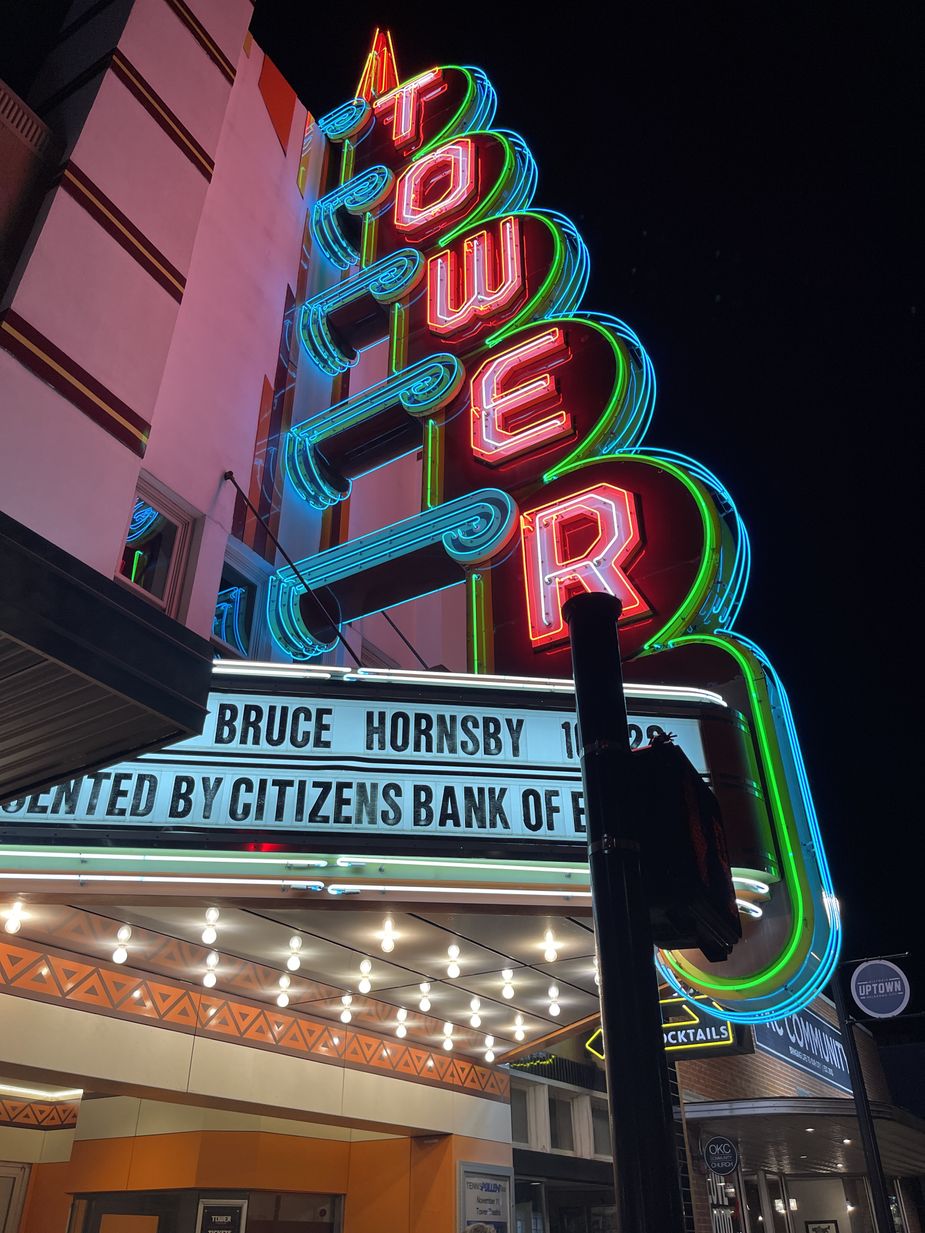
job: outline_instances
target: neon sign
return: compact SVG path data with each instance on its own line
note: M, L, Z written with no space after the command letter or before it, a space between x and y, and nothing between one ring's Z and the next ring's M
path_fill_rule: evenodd
M755 804L751 815L728 822L745 935L725 966L692 952L659 954L659 970L679 995L705 997L718 1016L735 1023L771 1019L807 1004L827 982L838 954L838 911L787 697L762 653L733 629L748 579L749 541L729 492L701 463L643 444L655 403L655 373L639 339L623 321L580 308L590 273L587 248L571 221L533 206L536 165L522 137L490 128L497 105L493 88L481 70L444 65L399 83L392 60L364 73L360 94L317 122L322 134L340 153L340 183L312 205L312 233L332 272L327 286L303 304L298 328L305 356L321 372L335 379L356 366L362 346L386 338L384 367L372 385L337 396L289 432L286 470L298 496L323 511L347 499L353 479L413 451L423 451L421 508L414 516L332 546L272 578L267 608L273 636L288 655L306 661L332 648L332 630L313 627L315 607L302 601L305 585L325 596L328 613L342 623L450 586L466 587L470 671L540 677L568 677L571 659L560 609L575 589L608 590L622 599L621 638L628 680L652 684L677 679L701 687L722 684L748 725Z

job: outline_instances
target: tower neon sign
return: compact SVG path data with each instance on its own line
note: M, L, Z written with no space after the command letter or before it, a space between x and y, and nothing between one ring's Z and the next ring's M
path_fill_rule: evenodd
M364 73L364 92L317 122L341 162L340 183L312 205L312 235L333 270L330 285L302 305L299 332L307 360L334 379L354 366L372 327L388 340L388 368L372 386L338 397L290 431L286 469L297 494L322 510L347 498L354 478L412 451L422 450L424 482L419 513L279 570L271 582L267 613L276 642L295 659L311 659L334 646L330 628L315 628L302 581L324 593L331 613L343 623L448 586L466 587L470 670L547 677L571 674L562 604L578 589L611 591L622 599L621 638L628 680L718 687L745 718L754 754L755 815L730 847L744 915L743 938L726 964L712 964L696 952L658 954L660 972L679 993L706 997L722 1019L744 1022L780 1017L808 1003L829 979L838 953L838 910L787 697L765 656L733 628L748 578L749 541L730 494L709 470L690 459L642 444L655 403L653 366L635 333L619 319L579 308L588 280L588 249L568 218L532 206L537 167L522 137L491 128L497 99L487 77L478 69L442 65L401 83L380 64ZM377 98L374 82L389 85Z

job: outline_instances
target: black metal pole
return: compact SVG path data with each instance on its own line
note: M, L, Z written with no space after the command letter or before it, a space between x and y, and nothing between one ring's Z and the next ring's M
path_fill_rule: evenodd
M849 1015L843 986L844 969L847 965L841 964L836 969L832 983L833 993L844 1042L860 1134L872 1199L875 1233L896 1233L892 1216L884 1173L865 1081L858 1053L853 1027L853 1018Z
M583 593L569 599L562 610L569 625L576 694L593 908L599 955L600 1006L614 1161L616 1207L620 1233L683 1233L683 1210L677 1168L673 1114L664 1048L649 910L644 889L640 847L626 810L630 750L617 625L622 605L611 595Z

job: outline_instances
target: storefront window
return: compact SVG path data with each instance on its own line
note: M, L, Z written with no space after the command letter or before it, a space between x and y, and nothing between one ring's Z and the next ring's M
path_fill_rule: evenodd
M794 1214L794 1222L797 1229L810 1228L816 1223L825 1226L827 1222L838 1225L839 1233L875 1233L864 1179L828 1175L811 1178L787 1178L787 1188Z
M787 1211L781 1181L777 1175L767 1174L766 1181L770 1205L770 1212L773 1223L773 1233L789 1233L789 1227L787 1219Z
M593 1143L594 1155L611 1156L612 1152L608 1109L605 1102L592 1100L591 1107Z
M512 1084L511 1091L511 1105L512 1141L516 1143L525 1144L529 1143L528 1100L528 1092L524 1089Z
M574 1152L574 1137L571 1101L559 1095L554 1089L550 1088L549 1093L550 1142L552 1150Z
M760 1198L760 1194L757 1177L748 1175L744 1180L744 1190L746 1225L748 1233L762 1233L764 1226Z

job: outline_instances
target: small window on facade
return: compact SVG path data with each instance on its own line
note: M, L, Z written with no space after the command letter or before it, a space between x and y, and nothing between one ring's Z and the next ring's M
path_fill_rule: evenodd
M592 1100L591 1105L593 1141L593 1151L595 1155L611 1157L612 1153L608 1108L604 1102Z
M550 1141L552 1149L570 1152L574 1151L574 1139L571 1101L557 1094L555 1090L551 1088L549 1092Z
M512 1142L524 1144L529 1143L528 1106L528 1092L524 1089L512 1085L511 1090L511 1104Z
M180 530L178 524L142 497L136 496L119 568L120 575L155 599L166 602L175 562Z
M217 597L212 632L213 638L241 656L246 657L250 654L258 587L254 581L248 579L226 563L223 569L220 586Z

